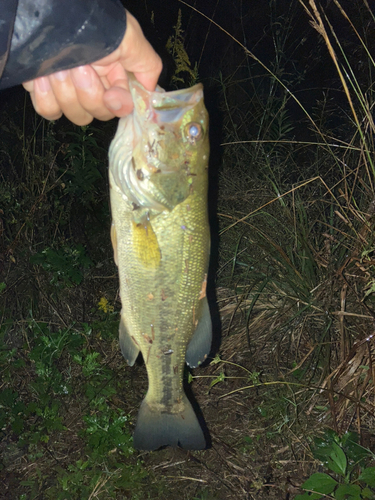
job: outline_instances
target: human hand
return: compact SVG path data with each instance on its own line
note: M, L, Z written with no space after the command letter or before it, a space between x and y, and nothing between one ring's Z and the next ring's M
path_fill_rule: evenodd
M138 22L131 14L127 11L127 28L122 42L114 52L95 63L59 72L24 83L24 87L30 94L32 102L37 113L49 120L56 120L64 114L69 120L78 125L85 125L89 123L95 118L105 121L109 120L116 116L120 117L125 116L133 110L133 103L128 87L126 71L132 72L140 83L147 89L152 92L155 88L163 66L161 60L145 37Z

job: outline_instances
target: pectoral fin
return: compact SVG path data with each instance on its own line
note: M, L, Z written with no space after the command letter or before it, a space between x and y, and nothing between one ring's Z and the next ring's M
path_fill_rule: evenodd
M206 296L202 300L202 314L198 321L198 324L195 332L188 345L186 353L186 363L193 368L202 363L210 352L212 340L212 325L210 313Z
M157 238L150 222L146 220L143 222L138 224L133 221L133 248L141 263L148 268L156 268L159 266L161 258L160 250Z
M121 350L124 357L127 362L130 366L133 366L135 361L138 356L140 350L138 346L135 341L129 334L124 323L123 317L120 321L119 334L119 338Z

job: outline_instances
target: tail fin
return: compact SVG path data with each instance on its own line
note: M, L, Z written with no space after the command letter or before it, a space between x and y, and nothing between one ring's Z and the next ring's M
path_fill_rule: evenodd
M143 450L154 450L166 445L174 447L180 446L185 449L196 450L204 449L207 445L196 415L192 407L184 393L183 400L184 410L179 413L174 413L155 411L147 401L147 394L140 408L136 427L133 438L134 449Z

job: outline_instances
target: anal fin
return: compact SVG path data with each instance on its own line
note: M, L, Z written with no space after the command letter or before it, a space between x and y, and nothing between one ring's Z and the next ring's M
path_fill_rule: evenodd
M212 342L212 323L208 304L206 296L202 300L202 311L200 316L197 327L188 345L186 353L186 363L193 368L202 363L207 357L210 351Z
M136 343L133 339L129 334L127 330L122 316L120 320L119 333L119 337L120 347L123 355L125 359L130 366L133 366L139 354L140 349Z

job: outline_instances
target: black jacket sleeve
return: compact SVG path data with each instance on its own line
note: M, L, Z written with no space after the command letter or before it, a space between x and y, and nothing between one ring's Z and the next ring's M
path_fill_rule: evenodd
M111 53L118 47L124 35L126 27L126 11L119 0L17 0L1 0L0 19L0 90L41 76L45 76L54 72L94 62Z

